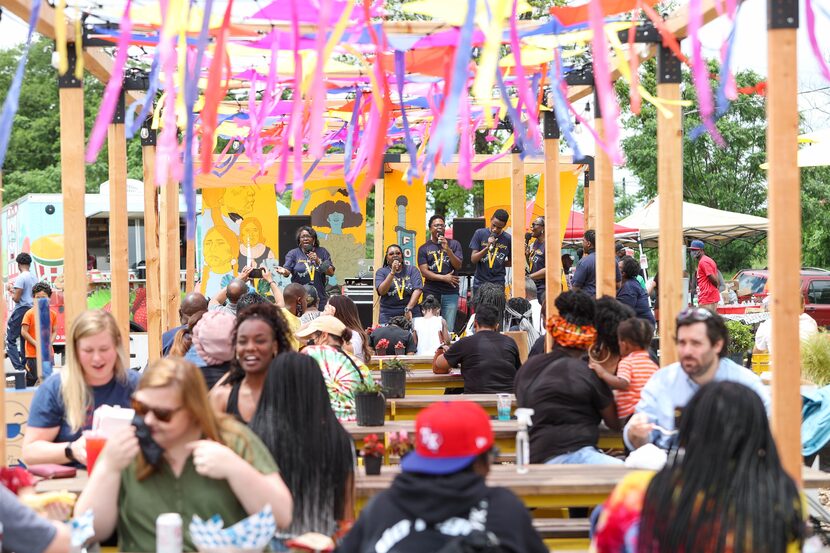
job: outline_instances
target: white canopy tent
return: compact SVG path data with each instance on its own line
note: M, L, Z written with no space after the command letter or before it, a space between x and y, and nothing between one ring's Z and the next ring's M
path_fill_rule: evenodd
M737 239L757 241L767 232L769 223L766 218L715 209L683 201L682 216L683 235L688 239L699 239L714 245L722 245ZM656 246L660 234L659 218L659 199L655 198L638 211L617 223L622 226L639 229L640 242L646 246Z

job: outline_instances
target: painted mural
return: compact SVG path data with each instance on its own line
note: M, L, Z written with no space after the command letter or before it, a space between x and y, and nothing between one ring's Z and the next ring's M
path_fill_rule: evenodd
M384 249L393 244L397 244L402 248L404 263L417 267L417 248L426 241L426 187L421 179L413 179L412 185L408 184L403 173L398 171L393 171L385 175L384 184Z

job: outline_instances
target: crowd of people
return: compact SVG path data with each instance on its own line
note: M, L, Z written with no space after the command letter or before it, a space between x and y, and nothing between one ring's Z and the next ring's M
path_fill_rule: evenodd
M452 342L459 292L460 244L445 237L445 219L436 215L429 220L430 238L418 251L418 268L404 264L400 246L390 246L375 276L382 325L366 331L353 300L328 292L322 283L336 269L311 228L302 228L284 269L295 281L281 290L265 271L270 298L254 291L250 266L210 300L195 291L184 296L179 312L181 325L163 334L164 355L139 373L128 369L121 335L112 314L88 310L75 319L68 334L65 366L36 387L21 455L26 465L52 463L84 467L87 463L84 431L91 429L94 410L105 404L135 409L135 423L109 437L75 509L93 511L96 542L116 536L122 551L154 551L156 517L168 511L207 519L218 513L228 526L270 505L279 529L270 547L284 551L286 540L310 531L341 538L338 551L437 551L451 540L460 551L475 540L492 550L535 553L547 550L521 501L509 491L485 484L495 450L489 415L479 406L468 401L437 403L418 413L414 451L402 459L400 476L363 510L349 532L343 534L354 514L356 447L342 424L356 419L356 393L374 380L366 364L389 348L433 357L433 372L447 373L459 367L466 394L515 393L517 407L534 409L530 437L531 463L622 465L622 456L599 449L600 427L620 432L629 451L651 444L670 453L666 467L654 475L631 474L595 513L594 544L600 552L628 551L620 540L639 529L641 551L781 551L804 540L804 515L796 486L782 470L768 426L769 395L756 375L726 358L729 336L723 320L707 305L683 311L677 318L677 363L659 368L652 346L655 322L636 260L623 254L618 267L619 294L596 299L595 234L586 231L583 257L575 269L571 289L556 296L556 316L544 314L544 219L533 221L525 298L505 299L505 281L512 254L507 212L496 210L488 227L475 232L470 245L474 266L471 327L465 336ZM0 490L0 519L13 512L38 536L5 527L8 543L19 551L65 551L66 528L23 510L5 490ZM12 287L44 294L50 292L24 278ZM507 332L525 332L527 349ZM24 312L20 317L24 337L30 334ZM185 524L185 548L195 548Z

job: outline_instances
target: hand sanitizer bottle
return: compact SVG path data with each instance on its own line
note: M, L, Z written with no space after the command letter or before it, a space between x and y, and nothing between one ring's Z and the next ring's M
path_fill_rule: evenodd
M525 474L528 472L529 458L529 441L528 428L533 425L531 417L534 415L534 410L527 408L519 408L515 410L515 415L518 421L519 429L516 436L516 469L518 474Z

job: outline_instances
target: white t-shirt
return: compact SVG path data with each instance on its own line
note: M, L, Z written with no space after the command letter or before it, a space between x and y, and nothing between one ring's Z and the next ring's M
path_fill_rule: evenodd
M416 317L412 319L413 329L417 334L417 348L416 355L433 355L441 343L440 334L443 327L443 319L439 316L434 316L430 317Z
M542 304L536 299L532 299L534 300L530 300L531 310L531 315L533 327L539 332L543 332L543 321L541 320Z
M760 324L756 332L755 339L755 348L761 351L771 351L771 331L772 333L771 319L768 319ZM817 322L812 317L805 313L802 313L799 318L799 338L802 343L818 332Z
M353 356L358 359L365 364L365 358L363 352L363 339L361 335L356 331L352 330L352 337L350 343L353 349Z

